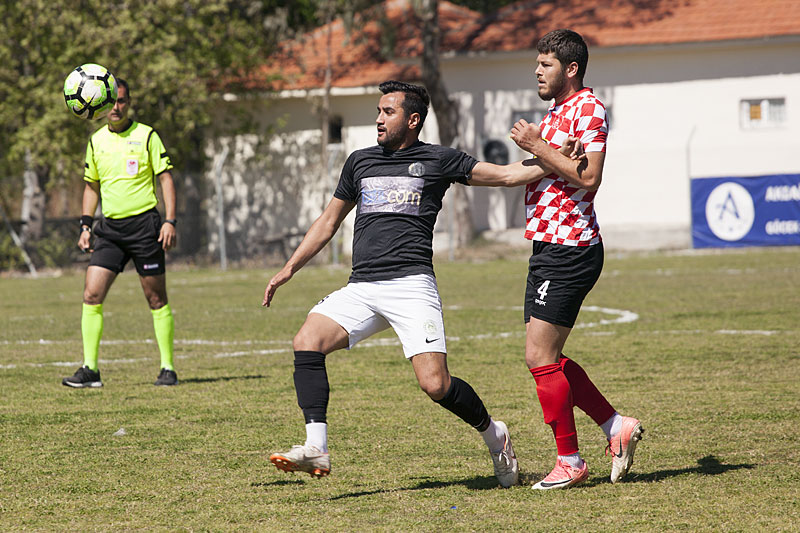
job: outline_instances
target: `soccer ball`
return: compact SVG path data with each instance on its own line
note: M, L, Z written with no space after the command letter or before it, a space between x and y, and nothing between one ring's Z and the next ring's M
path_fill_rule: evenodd
M73 70L65 80L63 92L67 108L76 116L84 119L95 120L105 117L113 107L116 100L118 90L116 81L112 73L102 66L89 63L80 66Z

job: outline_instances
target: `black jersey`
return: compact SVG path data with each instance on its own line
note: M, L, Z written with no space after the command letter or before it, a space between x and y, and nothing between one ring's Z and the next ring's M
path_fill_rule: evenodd
M407 148L391 152L378 145L353 152L346 161L334 197L356 203L357 209L354 227L353 254L353 268L349 282L376 281L423 273L433 274L432 255L433 230L446 191L453 182L467 184L473 167L478 163L473 157L451 148L419 142Z

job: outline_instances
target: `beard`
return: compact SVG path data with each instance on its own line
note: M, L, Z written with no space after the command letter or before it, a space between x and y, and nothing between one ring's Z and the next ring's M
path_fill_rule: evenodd
M566 76L564 71L561 71L557 77L545 87L539 88L538 93L539 97L543 100L550 100L554 98L563 91L566 84Z
M400 147L404 141L405 135L405 131L391 131L387 129L384 133L384 137L377 140L378 144L388 150L393 151Z

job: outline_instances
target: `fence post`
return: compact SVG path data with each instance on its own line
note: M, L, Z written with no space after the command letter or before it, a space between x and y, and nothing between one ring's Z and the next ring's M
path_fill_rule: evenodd
M229 152L229 147L226 143L222 148L222 152L215 162L214 168L215 176L215 187L217 199L218 217L218 229L220 253L220 267L222 271L226 271L227 267L227 259L225 229L224 204L222 185L222 168Z

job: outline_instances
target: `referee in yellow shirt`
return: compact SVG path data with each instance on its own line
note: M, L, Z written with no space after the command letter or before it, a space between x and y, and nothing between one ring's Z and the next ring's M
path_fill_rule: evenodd
M176 242L176 195L171 171L173 167L158 133L151 127L128 118L130 106L130 91L126 80L117 78L118 98L108 117L108 124L92 135L87 145L80 235L78 245L83 250L92 254L86 273L81 324L84 349L84 364L71 376L62 380L63 385L76 388L102 387L98 363L98 353L103 327L102 307L110 286L129 260L133 259L146 298L152 313L156 338L161 357L160 372L155 385L175 385L179 382L173 364L174 323L166 292L165 254ZM166 218L162 221L157 208L156 181L160 182ZM100 200L103 216L93 229L93 217ZM92 232L95 236L93 249L91 245Z

